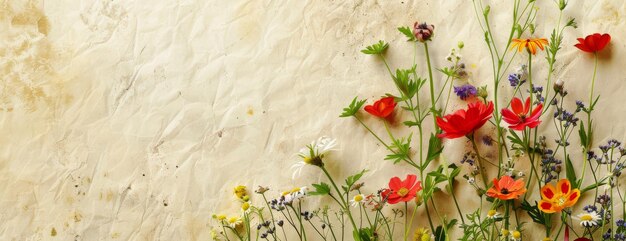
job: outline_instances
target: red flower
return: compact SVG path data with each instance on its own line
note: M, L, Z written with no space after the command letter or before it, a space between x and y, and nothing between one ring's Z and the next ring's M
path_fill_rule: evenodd
M526 99L525 104L522 104L522 101L516 97L511 100L511 110L507 109L502 109L501 112L504 121L510 124L509 127L511 129L521 131L525 129L525 127L534 128L538 126L542 122L539 119L542 109L542 104L538 104L530 113L531 109L530 97Z
M385 118L389 116L393 111L396 105L396 102L395 102L393 97L385 97L377 101L372 105L368 105L364 107L364 110L373 115L378 117Z
M438 135L438 137L452 139L468 135L481 127L492 117L493 108L493 102L490 102L486 105L481 102L476 102L468 104L468 110L462 109L458 110L452 114L447 115L442 118L438 117L436 118L437 125L445 132Z
M527 191L522 180L515 180L509 176L505 175L500 178L500 180L494 177L493 183L494 185L486 192L487 196L500 199L501 200L505 200L516 199Z
M402 180L398 177L394 177L390 179L389 184L389 189L385 189L381 194L383 198L387 199L387 202L391 204L395 204L399 202L407 202L411 200L416 196L418 191L422 190L421 182L417 180L416 175L409 174L405 180Z
M598 52L604 49L611 39L611 36L608 34L604 34L594 33L596 34L589 35L584 38L579 38L577 39L579 43L575 45L574 46L585 52L594 53Z

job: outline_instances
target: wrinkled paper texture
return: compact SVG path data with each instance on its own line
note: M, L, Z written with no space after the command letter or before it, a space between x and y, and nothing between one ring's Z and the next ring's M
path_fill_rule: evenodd
M0 240L208 240L215 213L238 215L240 206L231 192L234 185L247 185L251 191L259 185L270 186L269 196L274 196L282 190L326 180L318 169L308 167L294 180L289 167L299 159L294 153L323 134L337 138L340 146L324 160L331 173L340 179L366 168L364 192L373 192L387 185L389 178L417 172L408 166L384 160L387 152L354 118L337 118L341 111L356 95L371 102L386 93L397 93L381 59L361 54L359 50L381 39L391 43L386 55L392 69L411 67L415 56L419 75L428 77L422 47L415 49L395 28L410 25L417 20L435 24L435 35L430 47L433 64L439 69L449 64L444 58L459 40L466 44L460 53L470 72L469 84L492 86L491 60L471 1L215 1L170 1L0 0L0 79L0 124ZM601 54L595 92L602 95L594 113L597 146L610 138L626 141L624 94L626 71L623 67L626 3L607 0L589 1L571 0L561 23L574 16L579 27L566 29L553 80L562 79L569 93L566 106L573 108L575 99L587 101L594 58L573 47L577 37L604 31L613 36L609 49ZM491 22L501 51L510 29L511 1L484 1L491 4ZM558 20L558 10L552 1L538 1L537 30L534 37L548 37ZM479 208L479 200L468 183L460 178L454 187L466 213ZM466 139L445 140L444 159L455 164L470 147ZM398 137L414 133L413 151L417 152L416 130L409 130L400 123L409 113L397 109L391 129ZM535 83L545 84L547 70L544 52L538 53L533 66ZM448 193L436 194L439 212L450 217L457 215ZM548 113L539 129L554 148L555 133ZM583 165L576 133L572 134L570 149L575 166ZM524 231L527 240L541 240L544 229L526 219L525 230L540 228L541 232ZM364 121L388 141L381 121L364 114ZM420 206L413 226L427 227L424 211ZM501 102L509 99L513 91L504 80L500 92ZM465 102L453 97L446 113L465 107ZM481 144L481 151L490 159L497 155L495 148ZM478 135L494 137L493 126L487 124ZM527 60L519 53L507 73ZM516 168L529 174L529 162L520 160ZM310 210L320 206L319 198L305 200ZM590 199L587 194L573 210L577 214ZM444 77L436 72L435 88L442 88ZM252 193L253 205L263 205L262 198ZM434 129L429 117L426 122L426 134ZM425 87L420 103L429 102ZM536 184L530 188L537 198Z

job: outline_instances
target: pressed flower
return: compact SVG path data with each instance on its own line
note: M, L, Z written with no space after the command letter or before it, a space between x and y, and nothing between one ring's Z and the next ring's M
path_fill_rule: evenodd
M543 107L541 103L537 104L531 113L531 107L530 98L526 98L525 104L522 104L522 101L516 97L511 100L511 109L502 109L501 112L504 121L508 123L510 129L521 131L525 129L526 127L533 128L537 127L541 122L539 118Z
M526 192L526 188L524 186L524 182L521 180L515 180L509 176L504 175L500 179L494 178L493 183L494 185L488 190L486 194L491 197L501 199L499 200L504 200L517 199L518 197Z
M331 138L329 137L323 136L317 139L319 140L313 142L305 147L300 149L298 156L303 159L290 167L293 171L292 178L294 179L301 174L303 167L307 165L323 166L322 158L337 145L336 139Z
M542 211L546 213L553 213L561 211L565 208L572 207L578 200L580 196L580 191L577 189L572 189L570 181L566 179L562 179L557 183L556 187L549 183L541 188L541 192L542 200L540 200L538 204L538 208Z
M594 53L598 52L602 50L607 46L611 39L611 36L608 34L604 34L594 33L596 34L589 35L584 38L585 39L581 38L576 39L580 42L575 45L574 46L585 52Z
M351 206L356 207L365 202L365 196L362 194L357 194L350 200Z
M512 87L517 87L521 85L527 81L528 75L527 66L525 65L520 65L516 70L516 71L508 76L508 79Z
M455 85L454 90L455 93L460 99L465 100L471 97L475 97L477 94L478 93L476 88L473 85L467 84L464 85L456 87Z
M496 219L501 217L500 213L499 213L495 210L491 209L493 210L489 210L487 214L487 217L491 219Z
M235 216L228 218L227 222L230 227L233 228L237 228L237 227L242 225L243 223L241 217Z
M476 130L483 126L492 116L493 108L493 102L490 102L486 105L481 102L469 103L467 109L458 110L452 114L445 115L443 118L437 117L436 121L438 126L443 130L443 133L437 135L438 137L452 139L472 134Z
M512 42L511 48L515 48L517 47L519 52L520 52L525 48L533 55L535 55L537 51L537 48L544 50L544 45L547 45L548 43L547 39L543 38L537 38L533 39L513 39L513 44Z
M248 211L250 207L250 203L248 202L244 202L242 205L242 211L246 212L247 211Z
M430 233L429 235L429 230L424 228L417 228L414 233L413 240L414 241L427 241L434 240L434 237L433 239Z
M407 202L411 200L416 196L418 191L422 190L421 182L417 180L416 175L408 174L405 180L402 180L398 177L394 177L390 179L389 184L389 189L384 190L381 194L390 204L395 204L399 202Z
M220 214L218 215L213 215L213 218L219 221L223 221L226 220L227 216L226 218L226 215Z
M517 241L517 240L521 240L521 233L517 230L513 230L515 231L511 231L511 239Z
M244 197L248 195L246 186L239 185L234 188L234 192L235 196L239 199L244 199Z
M413 29L413 33L415 37L418 41L423 42L430 40L434 32L434 25L430 24L430 25L424 22L424 23L415 22L414 25Z
M364 107L364 110L369 113L373 115L381 118L385 118L389 116L393 111L397 103L395 102L394 97L384 97L377 101L375 101L373 105L368 105Z
M600 220L601 220L601 217L597 212L593 211L591 212L587 212L577 215L576 219L581 221L580 222L581 226L589 228L592 227L597 226Z

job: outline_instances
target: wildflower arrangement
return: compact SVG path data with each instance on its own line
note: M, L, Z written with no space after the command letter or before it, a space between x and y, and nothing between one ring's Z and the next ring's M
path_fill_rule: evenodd
M435 26L424 22L398 28L415 50L414 62L406 68L393 69L384 54L390 45L382 40L363 49L362 53L382 61L396 89L381 91L381 98L373 101L355 97L339 116L352 119L389 153L384 159L405 167L408 175L390 176L388 183L378 183L366 188L367 170L362 170L340 180L325 164L331 152L338 146L338 140L322 136L297 152L299 161L292 165L294 178L299 176L305 167L312 167L324 175L323 181L303 187L290 187L280 193L260 186L251 197L244 186L235 187L234 196L241 204L241 210L234 215L215 214L214 240L354 240L363 241L386 240L524 240L542 233L543 240L626 240L626 199L620 176L626 165L626 149L619 140L610 139L596 147L602 138L594 135L593 111L601 96L593 92L598 68L598 53L608 51L611 35L597 33L577 39L577 44L570 46L562 44L566 29L577 27L574 18L561 22L568 0L555 1L559 19L550 36L540 36L534 31L537 12L534 0L507 2L512 10L511 28L502 41L491 29L490 7L479 0L473 0L476 15L485 36L485 44L491 55L492 80L473 80L460 55L464 45L461 41L446 58L450 66L435 68L430 57L429 41L436 41ZM587 84L584 77L572 81L589 85L589 98L584 100L570 99L563 80L553 80L558 56L562 49L578 48L582 58L593 58L594 64ZM463 179L475 190L475 207L460 206L455 189L464 184ZM468 143L468 149L447 149L445 145L453 140ZM444 150L448 153L459 152L464 154L462 160L447 160ZM547 68L547 76L539 76L533 69L537 64ZM454 207L456 215L443 215L440 209L447 206ZM448 104L454 97L466 104L457 109ZM407 136L396 136L391 128L403 128ZM387 133L377 133L372 125L383 125ZM321 205L311 204L311 198L321 197ZM540 130L554 129L556 137ZM389 123L402 122L403 127L394 127ZM426 219L416 219L417 213L426 215ZM486 150L496 155L483 155L480 150ZM428 76L421 77L418 70L424 70ZM417 48L423 48L423 57L418 54ZM434 195L449 197L441 199L434 200ZM573 159L583 165L575 168ZM572 143L580 143L580 148L572 147ZM423 59L423 66L417 63L418 58ZM489 85L475 86L478 81Z

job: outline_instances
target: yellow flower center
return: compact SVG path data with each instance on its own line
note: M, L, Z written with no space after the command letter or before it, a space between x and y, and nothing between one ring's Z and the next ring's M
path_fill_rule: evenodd
M228 223L233 224L237 223L239 219L238 217L232 217L228 219Z
M593 217L591 215L587 214L583 215L579 218L583 221L589 221L593 220Z
M247 202L246 202L242 204L242 210L246 211L250 208L250 204Z
M487 215L490 217L494 217L496 214L496 210L489 210Z
M516 230L517 231L513 231L512 236L513 238L518 239L521 237L521 233L520 232Z
M401 187L403 188L400 188L397 192L398 195L402 197L406 196L408 194L409 190L407 188Z
M361 202L363 200L363 196L361 195L357 195L354 197L354 201L357 202Z
M303 160L306 164L308 164L312 165L312 158L310 157L304 157Z

